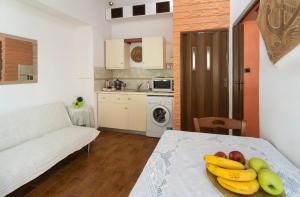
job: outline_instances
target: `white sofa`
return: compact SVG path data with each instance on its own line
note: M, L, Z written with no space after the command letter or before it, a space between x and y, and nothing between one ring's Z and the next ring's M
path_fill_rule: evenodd
M12 192L21 186L36 178L72 153L79 150L93 141L97 137L100 131L95 130L97 129L73 126L63 103L53 103L24 110L0 116L0 196L4 196Z

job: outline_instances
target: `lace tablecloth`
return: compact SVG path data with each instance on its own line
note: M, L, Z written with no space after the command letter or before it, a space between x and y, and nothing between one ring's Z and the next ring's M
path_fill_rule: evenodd
M248 159L255 156L264 159L270 165L271 169L277 173L283 180L287 197L300 197L300 170L291 163L278 151L268 142L262 139L242 137L186 132L170 131L166 131L160 140L157 146L148 161L142 173L130 194L131 197L161 197L165 196L176 197L180 197L184 196L189 197L199 196L208 197L214 197L223 196L212 184L207 177L205 163L203 160L203 154L212 154L221 150L227 153L234 150L240 150Z
M74 125L78 126L82 126L94 128L95 127L95 123L94 114L92 106L88 105L84 105L84 106L78 109L77 109L72 106L68 106L68 112L71 120L73 124Z

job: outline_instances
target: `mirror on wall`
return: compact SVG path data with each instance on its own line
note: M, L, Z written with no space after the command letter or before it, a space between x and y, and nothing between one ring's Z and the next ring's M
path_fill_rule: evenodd
M37 83L37 41L35 40L20 37L6 34L0 33L0 85L9 84Z

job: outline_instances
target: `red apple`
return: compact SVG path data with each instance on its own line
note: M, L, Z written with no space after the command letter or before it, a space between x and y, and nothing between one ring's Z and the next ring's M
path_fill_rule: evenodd
M245 165L246 161L244 156L241 152L237 151L233 151L229 153L229 159L239 162Z
M220 151L214 154L214 155L218 157L227 158L226 154L224 152Z

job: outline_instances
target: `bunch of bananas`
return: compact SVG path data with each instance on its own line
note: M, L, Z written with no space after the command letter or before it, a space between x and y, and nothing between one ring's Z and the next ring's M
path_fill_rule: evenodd
M259 190L260 186L256 178L257 174L255 170L251 169L246 169L242 163L228 159L211 155L205 155L204 158L207 164L207 168L209 172L216 176L217 176L217 180L220 185L226 189L238 194L249 195L256 193Z

